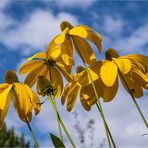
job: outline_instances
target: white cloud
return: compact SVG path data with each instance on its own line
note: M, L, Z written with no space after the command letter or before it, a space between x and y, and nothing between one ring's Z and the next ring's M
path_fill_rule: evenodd
M61 32L59 24L60 26L61 21L65 20L70 21L73 25L78 24L76 17L68 13L61 12L56 16L54 15L50 12L42 10L35 10L31 15L26 17L22 22L17 22L11 18L9 20L9 16L1 15L0 14L0 18L4 23L6 19L10 21L6 21L7 23L0 28L1 37L1 41L8 49L13 50L18 50L22 52L24 54L28 54L32 52L34 52L34 50L43 50L47 47L49 42L51 41L53 37ZM5 29L3 32L2 29ZM13 26L13 27L10 26L14 25Z
M141 53L142 55L143 51L145 55L148 54L148 36L146 32L148 32L148 21L145 25L144 23L143 26L137 27L129 36L120 38L119 39L116 43L116 47L118 47L124 51L127 52L131 51L129 52Z
M4 9L10 2L10 0L0 0L0 10Z

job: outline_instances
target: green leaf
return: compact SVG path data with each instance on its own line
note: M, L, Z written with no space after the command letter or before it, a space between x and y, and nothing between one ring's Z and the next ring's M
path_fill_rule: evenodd
M54 146L57 147L65 148L65 146L63 142L56 136L51 133L50 132L50 136Z

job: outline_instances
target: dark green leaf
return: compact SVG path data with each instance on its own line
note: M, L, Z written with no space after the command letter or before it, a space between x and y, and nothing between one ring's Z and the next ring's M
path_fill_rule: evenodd
M50 136L54 146L57 147L65 148L65 146L61 140L56 136L51 133L50 132Z

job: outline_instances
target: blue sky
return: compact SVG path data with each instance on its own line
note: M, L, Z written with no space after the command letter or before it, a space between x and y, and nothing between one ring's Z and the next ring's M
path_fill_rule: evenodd
M17 72L18 68L25 60L29 56L37 52L45 49L53 37L60 33L59 25L61 21L66 20L70 21L74 25L83 24L91 27L100 33L103 39L103 52L99 55L94 47L96 56L99 59L103 58L103 54L106 49L112 47L114 48L122 55L133 53L148 55L148 9L147 11L148 2L144 1L143 2L123 1L106 1L84 0L61 0L53 1L29 0L25 1L17 0L1 0L0 4L0 74L1 72L0 82L3 82L4 73L9 69L13 69ZM148 146L147 136L143 137L142 134L146 132L146 129L132 101L121 86L115 99L109 103L104 103L102 102L106 117L115 140L118 146ZM90 141L89 136L89 132L86 128L87 122L91 119L95 120L95 126L93 143L95 147L100 143L105 136L102 122L98 112L97 111L95 105L89 113L83 110L78 98L77 103L72 113L67 113L65 107L61 106L60 100L57 100L59 109L65 123L76 143L80 148L80 143L78 139L79 134L76 131L74 127L76 121L73 114L75 112L80 113L78 115L82 128L85 132L84 135L86 140L84 145L89 147ZM52 132L58 135L57 126L54 113L53 113L52 108L47 101L42 107L41 113L38 116L33 118L31 124L36 132L37 138L41 146L52 146L48 133ZM9 127L15 127L17 133L24 132L27 138L31 139L29 132L25 124L21 122L17 116L16 117L12 104L7 116L6 121ZM145 94L138 102L143 110L147 119L148 119L147 110L148 94L145 90ZM65 138L67 146L69 144L66 138ZM23 80L22 76L19 80Z

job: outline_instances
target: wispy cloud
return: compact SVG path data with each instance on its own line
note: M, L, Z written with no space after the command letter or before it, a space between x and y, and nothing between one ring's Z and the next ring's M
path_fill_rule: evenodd
M76 18L76 17L71 14L62 12L60 13L56 16L50 12L43 10L40 9L36 10L30 15L25 18L24 18L22 22L18 22L9 16L2 13L0 15L0 20L3 20L1 21L6 23L5 24L0 25L1 43L5 45L8 49L13 50L18 50L22 52L24 54L28 54L32 52L34 50L45 50L49 43L53 37L61 32L59 26L61 22L61 21L65 20L65 18L73 24L77 24L78 22Z

